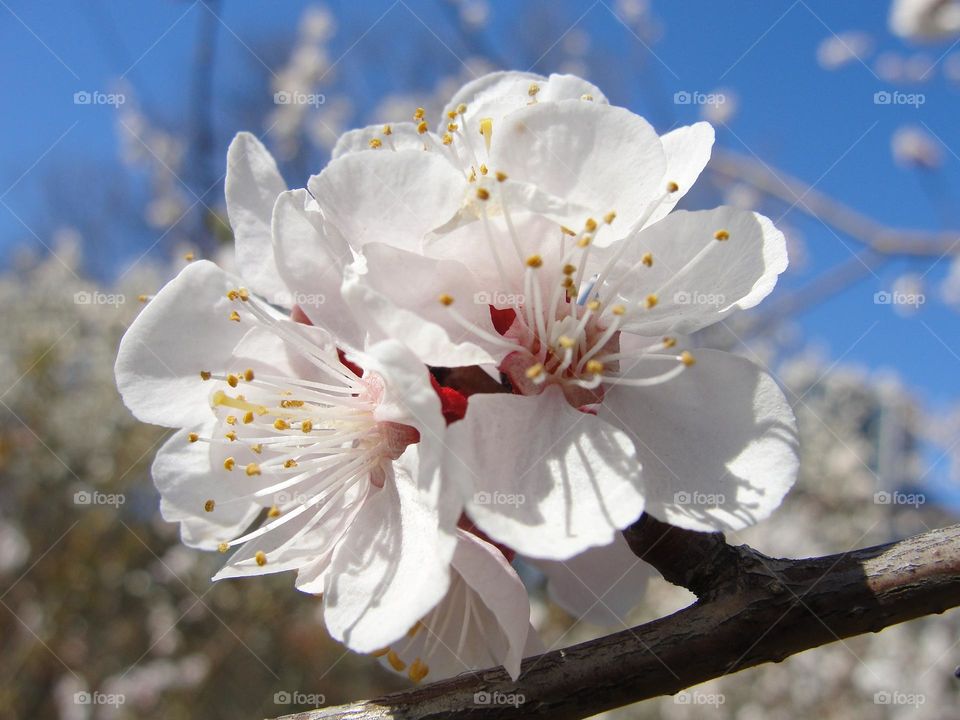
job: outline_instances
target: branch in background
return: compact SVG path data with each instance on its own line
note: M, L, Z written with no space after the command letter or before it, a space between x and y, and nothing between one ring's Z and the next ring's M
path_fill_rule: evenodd
M911 256L939 256L960 253L960 231L932 232L892 229L850 208L811 186L763 163L727 150L714 148L708 169L734 181L743 182L766 194L776 198L862 243L877 253Z
M637 627L524 661L520 678L514 683L501 669L477 672L376 699L286 716L291 720L351 720L389 718L394 720L536 718L567 719L581 718L641 700L677 692L710 679L769 662L776 662L802 651L960 605L960 525L929 532L904 541L837 555L797 560L769 558L748 547L727 545L721 533L699 533L672 527L646 515L624 533L634 552L656 567L669 580L693 590L700 597L695 604L672 615ZM520 705L477 703L476 693L508 699L524 699Z

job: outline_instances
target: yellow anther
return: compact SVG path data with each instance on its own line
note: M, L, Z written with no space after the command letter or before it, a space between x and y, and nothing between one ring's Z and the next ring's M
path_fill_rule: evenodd
M664 348L670 348L674 347L677 343L676 338L670 337L668 336L663 338L663 344Z
M485 164L481 164L479 168L480 174L484 176L488 174L489 170Z
M626 308L622 305L613 305L611 309L612 314L619 316L623 316L626 312Z
M445 133L442 137L442 143L445 145L451 145L453 141L453 137L449 133Z
M230 289L226 294L227 298L232 301L239 299L239 294L238 290L234 289Z
M194 443L198 441L199 440L199 436L196 432L192 432L188 434L188 440L190 443Z
M592 94L584 94L582 95L581 96L581 100L591 102L595 99L594 98Z
M222 554L224 554L228 552L229 548L229 544L225 542L222 542L218 544L218 551Z
M569 289L573 288L575 283L572 277L566 276L561 283L561 287Z
M372 138L369 142L369 147L372 149L379 149L382 145L382 141L378 138Z
M184 254L183 258L188 262L189 262L193 261L195 256L193 252L188 252Z
M447 112L447 118L451 120L456 119L457 115L457 111L455 109Z
M247 411L243 416L242 420L244 424L251 424L255 418L253 411Z
M213 374L209 371L200 371L200 376L202 380L206 381L211 379L212 375Z
M237 419L235 415L229 415L225 417L225 422L230 425L234 425L237 423Z
M685 366L689 367L695 364L696 361L693 355L688 351L683 351L680 355L680 360Z
M562 335L558 338L558 343L562 348L567 349L572 349L576 345L576 341L568 336Z
M289 459L284 462L283 467L288 469L291 468L296 467L298 464L295 460L291 459Z
M729 239L730 235L728 231L724 229L719 229L714 234L714 238L719 241L725 241Z
M456 110L457 114L462 115L467 111L467 105L463 103L461 103L457 106Z
M544 367L542 363L538 363L528 368L525 372L527 378L533 379L540 376L544 371Z
M249 369L244 370L243 376L245 381L250 382L254 380L255 375L253 369L247 368Z
M281 512L279 508L274 504L268 511L267 516L270 518L275 518L280 516Z
M288 422L282 418L278 418L273 424L275 429L280 430L287 430L290 426Z
M604 222L609 225L615 220L617 215L615 211L609 211L604 217Z
M667 184L667 191L670 193L676 193L679 189L679 185L673 181L669 181Z
M540 90L540 86L536 83L531 83L528 89L528 96L532 97L536 96Z
M493 119L488 117L489 118L484 118L479 121L480 129L480 133L484 138L487 150L489 151L492 137L492 131Z
M311 420L308 419L301 422L301 429L303 433L310 433L313 428L313 424Z
M257 551L255 555L255 560L258 566L262 567L267 563L267 559L266 554L262 551Z
M592 236L586 235L580 238L577 242L577 246L581 248L586 248L591 244L592 240Z
M542 257L538 254L535 254L528 256L525 262L528 267L533 268L538 268L542 266L543 262Z
M455 132L458 130L459 126L455 123L449 123L447 127L448 132Z
M418 656L411 665L408 672L408 676L414 683L418 683L424 679L430 671L428 667Z
M642 256L642 262L646 267L651 267L653 263L653 257L652 253L648 252Z
M476 181L476 174L475 170L471 167L471 173L468 179L468 181L472 183Z
M601 361L593 359L587 362L585 367L587 372L594 375L602 374L604 369L604 365Z
M226 438L232 442L237 440L237 435L234 431L230 431L225 434Z
M489 191L483 187L477 189L476 194L477 198L483 201L489 200L490 195Z
M577 234L576 232L569 228L565 226L561 226L560 228L562 233L569 236L576 236Z
M140 303L146 303L149 299L148 295L144 294L140 294L137 298Z
M212 512L215 508L215 501L212 499L207 499L204 504L204 510L208 513Z
M562 269L563 274L569 276L574 274L577 268L571 264L565 264Z
M224 469L228 471L232 471L236 465L236 461L233 457L229 457L224 460L223 465Z
M389 652L390 648L389 647L385 647L374 651L370 654L374 657L381 657L385 655Z
M240 317L239 313L235 310L233 310L229 316L229 320L236 322L239 322L241 318Z
M256 444L250 446L250 450L255 453L259 455L260 454L262 454L262 444Z
M647 309L651 309L658 304L658 296L654 294L647 295L647 297L645 302Z
M587 307L590 311L594 312L598 311L601 307L601 302L598 300L592 300L587 303Z
M426 121L422 121L417 125L417 130L419 134L424 134L428 132L428 124Z
M423 120L425 116L425 109L422 107L418 107L415 111L414 116L413 114L413 119L419 121Z
M441 294L438 299L441 304L445 306L449 306L453 304L454 300L453 296L446 294Z
M238 289L238 295L240 300L244 302L248 301L250 296L248 289L242 287Z
M279 405L283 408L293 408L302 407L305 403L301 400L282 400Z
M230 386L236 388L239 382L239 379L237 375L231 373L227 377L227 381Z
M422 622L418 620L408 630L406 634L408 638L412 638L416 636L416 635L422 627L424 627Z
M392 129L391 125L387 124L385 124L382 129L382 131L383 135L388 136L392 134Z
M503 182L507 180L508 178L507 174L503 172L499 171L495 172L495 176L498 182Z
M249 463L245 468L245 472L247 476L257 476L261 475L261 470L259 464L255 463Z
M406 668L406 663L402 661L394 650L390 649L386 656L389 663L395 671L400 672Z
M594 218L588 218L585 223L585 227L588 232L593 232L597 229L598 223Z

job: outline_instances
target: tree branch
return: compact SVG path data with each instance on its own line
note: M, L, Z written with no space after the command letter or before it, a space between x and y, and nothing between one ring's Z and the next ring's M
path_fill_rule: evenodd
M678 529L646 515L624 533L632 549L671 581L695 591L699 601L677 613L643 625L524 661L520 678L515 683L501 670L480 671L372 700L287 716L298 720L391 718L395 720L421 720L447 718L579 718L652 697L672 694L704 681L768 662L778 662L795 653L960 605L960 525L932 531L900 542L829 556L795 560L770 558L746 546L730 547L721 533L700 533ZM496 698L505 702L484 703L483 698Z

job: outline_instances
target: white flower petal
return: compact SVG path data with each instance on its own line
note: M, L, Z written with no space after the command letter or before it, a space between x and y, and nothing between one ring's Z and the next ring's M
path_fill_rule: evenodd
M453 367L494 362L494 356L484 342L472 335L456 322L439 301L440 295L451 290L450 284L455 278L458 291L467 289L466 297L457 306L463 315L487 331L494 332L487 305L473 303L472 286L467 269L459 263L428 258L377 243L365 248L367 259L367 273L359 273L354 265L347 269L342 291L344 297L373 340L390 338L399 340L413 350L422 362L434 366Z
M246 285L256 293L265 297L280 294L286 289L278 274L274 254L271 233L271 217L278 195L286 190L286 185L273 158L261 142L252 134L242 131L234 139L228 148L225 191L228 216L235 238L237 268Z
M285 293L290 302L275 304L298 305L313 323L330 331L341 343L353 347L362 347L363 334L340 293L344 268L353 261L353 254L338 232L327 223L318 209L310 209L314 202L306 190L300 189L283 193L277 199L273 212L273 233L275 240L277 266L287 288Z
M427 232L448 222L454 215L461 204L465 179L446 159L437 154L412 150L385 152L371 150L347 154L331 162L320 175L311 176L308 187L324 211L327 222L333 222L351 247L356 249L370 242L383 242L415 252L420 250L423 237Z
M614 230L630 228L650 203L660 199L665 193L664 173L668 164L659 137L646 120L622 108L575 100L566 100L556 103L540 103L516 111L505 119L501 128L494 128L490 164L491 170L503 171L512 179L535 184L543 191L579 206L591 208L591 215L598 221L611 210L617 213L614 229L597 232L596 241L601 246L618 237ZM581 228L587 217L569 219L576 231Z
M659 137L668 161L664 181L677 183L679 189L670 195L654 212L645 225L649 226L667 215L691 188L709 161L715 138L714 128L708 122L699 122L692 125L679 127Z
M414 445L403 454L408 464L395 463L396 474L368 499L350 530L336 550L325 590L325 619L331 635L357 652L370 652L393 643L442 599L449 585L449 563L456 543L452 532L440 528L438 509L430 494L419 489L412 479L417 472L409 463L416 455Z
M115 369L118 387L125 404L140 421L171 427L188 427L201 424L212 418L208 399L213 387L200 379L200 371L220 369L225 366L234 347L249 328L228 319L234 305L226 296L227 291L239 283L209 261L198 261L188 265L149 302L125 334L120 344Z
M632 523L643 511L644 501L640 486L640 471L628 436L590 414L580 412L569 406L560 389L552 385L539 396L527 397L506 394L472 395L465 418L447 428L448 451L444 466L447 476L461 482L468 497L467 511L476 526L492 538L530 557L565 560L593 546L610 544L618 530Z
M552 600L576 618L600 625L622 628L626 625L628 613L642 601L648 580L654 573L651 567L632 552L621 534L617 533L613 542L608 545L591 548L565 561L533 561L548 577L548 591Z
M769 219L759 214L724 206L709 210L692 212L676 211L626 242L632 243L609 277L615 284L625 272L631 277L620 289L621 299L639 309L629 315L623 326L646 337L672 333L688 334L717 322L738 309L747 309L756 305L772 291L779 275L788 267L785 238ZM642 309L646 296L651 293L657 296L658 304L650 310ZM652 253L653 265L647 269L639 262L646 252ZM727 232L729 239L719 242L714 235L719 231Z
M207 437L213 434L214 422L189 430L181 430L172 435L157 452L152 468L153 481L161 495L160 511L166 521L180 523L181 537L185 545L208 550L216 549L219 543L229 540L243 532L257 516L262 508L248 499L239 499L235 493L228 473L220 466L211 463L210 444L203 442L189 442L188 436L191 431ZM209 499L216 504L211 512L206 512L204 508Z
M770 515L796 480L799 462L797 428L793 412L776 382L753 363L738 356L714 350L697 350L695 364L673 380L649 388L609 387L598 414L633 437L642 466L648 512L663 521L688 529L702 531L743 529Z

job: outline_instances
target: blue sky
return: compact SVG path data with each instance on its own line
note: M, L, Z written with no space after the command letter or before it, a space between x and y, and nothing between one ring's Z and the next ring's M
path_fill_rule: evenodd
M719 143L732 150L757 156L882 222L893 226L944 229L943 207L933 204L921 178L894 165L889 148L891 132L903 123L922 123L943 142L944 165L938 187L954 199L960 183L960 128L956 121L960 88L945 81L940 64L922 86L888 85L857 61L833 73L822 70L814 59L818 44L832 33L861 29L874 35L878 48L912 55L918 51L891 37L886 27L886 3L869 0L793 2L774 0L654 2L654 12L663 25L663 37L648 50L612 13L613 1L493 2L492 22L482 41L516 68L550 72L566 58L559 36L574 24L592 35L588 58L603 74L610 99L648 116L659 129L697 119L698 108L672 103L676 91L704 92L731 87L740 98L740 110L727 129L719 128ZM120 173L114 109L73 104L73 94L80 90L110 90L119 77L129 82L148 110L173 119L186 112L192 54L199 23L210 12L202 2L140 0L136 2L3 0L0 4L0 52L5 70L0 79L5 112L0 113L3 152L0 161L0 246L6 255L16 245L33 241L52 202L80 203L112 173ZM957 314L931 298L914 319L899 318L890 307L873 305L874 291L888 289L898 273L917 267L935 284L944 276L949 262L897 263L801 317L809 338L823 343L833 356L874 368L893 367L933 406L956 400L960 386L960 345ZM369 107L387 90L430 89L438 76L455 72L467 50L451 22L447 0L372 0L368 2L331 2L340 28L332 46L342 90ZM305 3L298 1L223 0L217 14L222 22L216 54L215 108L222 108L261 62L250 49L290 44ZM812 258L807 270L787 278L785 286L799 284L848 257L857 244L793 213L788 218L804 230ZM875 105L872 96L881 90L925 93L923 107ZM241 120L218 111L216 140L223 148ZM156 238L144 235L118 250L117 263L134 256ZM542 27L516 20L520 7L542 11ZM923 49L935 61L949 50L949 43ZM431 62L420 64L418 51L429 48Z

